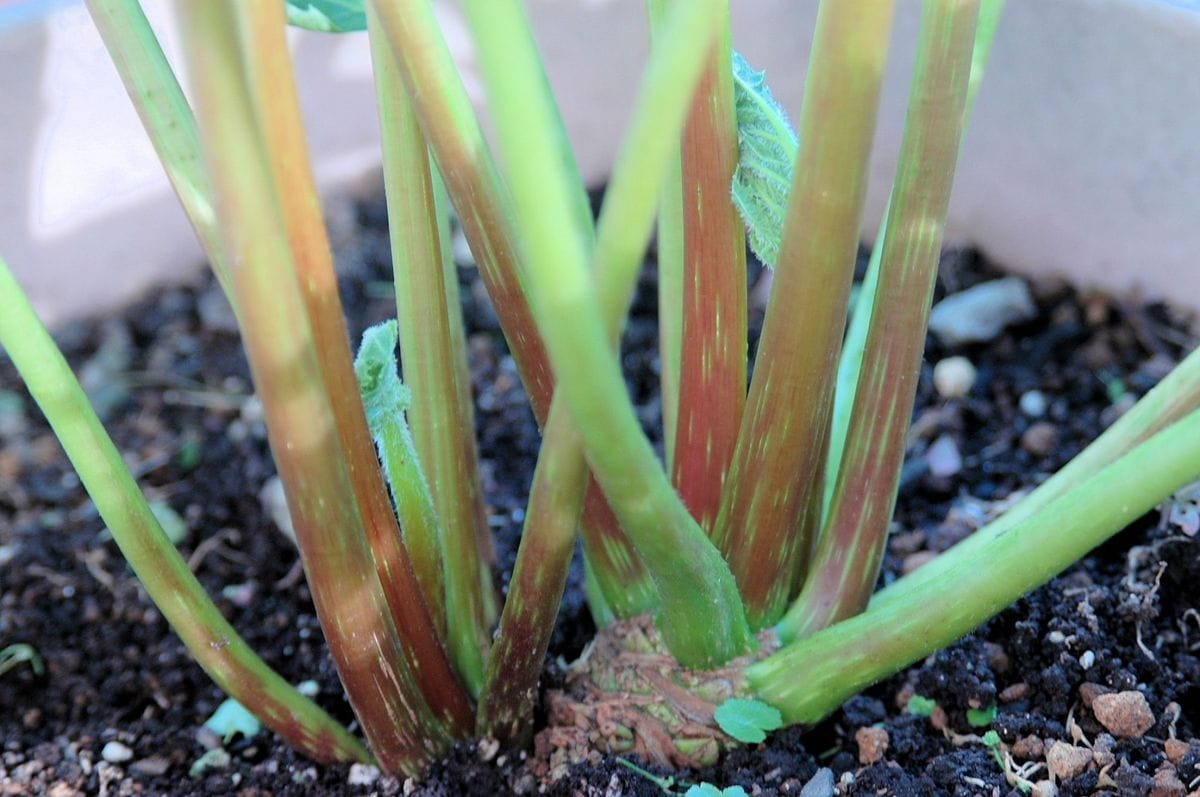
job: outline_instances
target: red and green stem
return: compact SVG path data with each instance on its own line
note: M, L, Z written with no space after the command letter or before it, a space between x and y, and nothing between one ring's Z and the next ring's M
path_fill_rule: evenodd
M653 223L655 197L686 115L688 96L698 80L705 51L716 29L712 1L675 5L664 44L653 53L634 114L632 130L619 160L598 229L593 269L588 268L586 247L577 237L560 234L570 227L571 186L555 160L556 114L541 87L543 71L534 51L509 52L503 64L485 63L484 73L512 186L538 313L563 394L588 452L588 461L660 589L664 604L657 620L669 647L684 665L701 666L723 662L753 645L730 572L674 492L638 422L625 390L611 341L627 308L646 239ZM507 2L485 7L497 14L522 15L521 9ZM499 53L481 45L481 58L494 59ZM705 50L694 52L695 42L705 43ZM631 221L613 228L614 218Z
M932 0L924 6L910 101L879 270L878 295L887 299L874 305L840 471L812 568L800 594L778 629L784 640L806 635L863 611L874 588L892 516L915 395L951 186L958 154L979 6L978 0Z
M682 309L678 390L671 472L673 484L695 519L711 535L720 507L722 489L733 455L746 397L747 341L745 229L729 193L738 160L737 122L734 113L728 1L717 10L722 20L716 42L712 45L683 132L680 149L684 258L682 281Z
M746 406L714 536L734 571L753 627L763 627L777 621L789 601L795 572L806 564L819 527L825 459L834 381L856 255L871 146L893 12L892 0L851 3L825 1L820 6L800 119L799 148L776 271Z
M239 702L296 749L317 761L365 761L370 758L362 744L309 699L301 695L253 652L220 613L162 529L75 377L18 286L6 264L0 259L0 346L7 352L67 454L108 529L150 597L201 667L223 691Z
M394 580L406 574L413 584L405 605L390 605L368 532L370 504L360 505L336 407L325 390L326 379L298 263L294 257L288 217L280 203L280 170L288 161L276 162L263 131L273 127L260 116L265 87L282 90L264 74L255 75L244 47L261 31L253 20L239 15L277 12L278 41L282 41L282 8L270 3L252 10L232 2L180 5L189 73L194 76L202 146L212 183L251 371L266 413L268 434L288 500L316 611L350 701L379 762L388 771L418 774L427 761L450 744L459 720L445 702L432 709L420 688L437 656L444 655L415 586L407 559L399 559L400 571L386 574ZM403 639L392 610L411 611L415 608L423 621L423 638L406 626ZM372 465L397 547L400 539L372 451ZM423 669L414 672L406 655L427 639L430 649L414 651L433 658L418 660ZM352 376L348 388L358 396Z
M434 154L472 250L480 266L480 274L491 297L538 422L545 424L554 390L554 381L545 347L534 321L522 282L521 250L513 225L511 201L486 144L469 99L439 29L429 0L370 0L379 21L379 28L393 51L429 145ZM604 497L589 487L585 501L584 538L591 565L614 612L635 614L656 605L653 587L625 533L603 509ZM569 228L580 238L580 188L573 185L567 198ZM561 154L564 142L557 116L552 151ZM544 75L538 78L541 92L546 92Z
M408 417L416 451L426 475L440 522L440 537L427 542L432 560L426 583L439 585L446 604L439 607L452 656L469 689L477 695L481 684L490 628L480 583L477 506L480 491L474 446L463 446L463 439L475 441L471 405L459 406L463 394L457 362L466 352L455 348L450 323L461 320L457 294L449 295L436 198L426 145L389 48L372 29L371 44L380 115L402 368L405 383L413 395Z
M530 741L538 683L565 585L587 478L587 466L581 445L565 403L556 398L545 431L545 438L534 474L523 532L495 643L487 667L487 676L478 711L478 736L518 745Z

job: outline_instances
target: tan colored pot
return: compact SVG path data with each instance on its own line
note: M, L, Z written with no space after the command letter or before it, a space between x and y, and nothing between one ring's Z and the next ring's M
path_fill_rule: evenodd
M1200 60L1200 12L1149 0L1009 0L963 154L950 219L951 240L977 246L1005 266L1031 273L1061 273L1078 282L1123 291L1134 289L1200 308L1200 271L1192 263L1200 247ZM0 10L0 55L6 67L6 102L0 116L0 248L51 323L127 301L152 282L173 279L201 263L200 253L81 4L66 2L32 23L12 24L13 13ZM645 52L643 0L531 0L537 31L582 169L593 184L604 180L624 124ZM378 165L377 134L365 37L295 34L294 44L317 170L323 189L335 196ZM734 0L734 42L767 77L778 98L793 112L798 108L816 0ZM866 235L875 228L894 168L919 8L916 0L900 0L875 154ZM472 93L479 97L465 26L449 3L439 9ZM176 54L165 1L144 3Z

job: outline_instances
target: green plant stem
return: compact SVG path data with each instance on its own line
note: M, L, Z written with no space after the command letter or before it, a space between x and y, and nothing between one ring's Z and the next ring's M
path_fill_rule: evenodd
M554 381L544 343L536 327L524 289L520 245L513 226L512 203L482 135L470 101L439 30L430 0L369 0L379 19L379 27L395 56L428 143L433 152L495 308L539 424L545 424L554 390ZM594 485L586 492L583 525L585 549L608 603L621 617L639 613L656 605L656 593L637 554ZM569 221L563 229L580 230L579 187L572 184L566 197ZM564 143L556 110L552 118L553 141L548 144L561 162ZM544 72L538 79L537 94L546 95Z
M198 663L221 689L241 703L295 748L317 761L370 760L364 747L324 711L294 689L251 650L217 609L162 529L64 359L35 314L7 266L0 259L0 344L8 353L32 395L46 417L109 530L146 591Z
M487 12L488 26L476 24L477 44L512 187L541 324L564 396L588 452L588 461L659 588L664 603L658 621L669 649L686 666L716 665L748 649L752 642L730 572L672 489L638 423L613 352L612 338L627 308L642 249L653 222L654 200L687 109L687 99L699 76L706 47L716 30L713 0L674 6L664 45L653 54L634 115L631 137L623 148L597 235L594 272L587 268L586 249L577 237L560 234L570 227L570 185L554 157L554 113L539 90L541 67L535 51L503 45L526 23L519 4L491 1L475 3L475 14ZM632 223L607 232L614 212L630 214ZM633 175L622 171L641 159L647 167ZM693 52L696 43L704 43L705 51Z
M714 537L734 570L754 628L774 623L787 605L795 572L806 564L819 524L833 385L856 257L871 146L893 12L892 0L851 3L826 1L820 5L799 125L800 144L776 270L746 407Z
M489 523L486 503L480 479L479 453L475 435L474 399L467 355L468 350L459 287L457 265L453 256L451 224L451 205L442 179L429 153L429 167L434 189L435 205L439 233L446 307L451 350L455 355L452 360L455 386L457 393L454 403L459 412L457 428L470 431L459 436L459 444L462 449L461 458L467 471L473 475L475 483L473 487L476 537L478 555L480 591L483 598L488 628L492 627L498 619L497 595L491 571L497 562L495 544Z
M523 532L494 648L488 661L486 682L478 709L478 736L516 744L527 743L531 734L538 680L544 668L546 652L565 585L587 478L587 464L567 407L560 398L554 401L535 471Z
M1200 476L1200 412L1194 412L1157 434L1018 524L1007 524L997 533L981 530L985 543L974 547L968 555L955 557L957 566L927 588L906 591L888 602L792 644L746 671L749 687L762 699L779 708L789 723L813 723L828 715L853 694L958 639L1026 593L1049 580L1155 506L1161 499Z
M871 607L886 607L913 594L922 594L961 567L962 563L990 545L991 541L1032 518L1051 504L1104 471L1128 452L1154 435L1200 408L1200 350L1196 350L1087 448L1015 506L994 522L976 532L929 563L881 590L872 598Z
M189 74L194 77L202 146L213 183L226 252L240 309L243 338L257 389L266 413L268 435L285 489L314 604L344 687L375 755L386 771L417 775L428 760L451 744L452 717L433 711L423 696L418 674L411 669L378 572L339 433L337 414L323 388L323 374L277 191L267 142L260 134L254 99L258 87L246 76L237 2L184 3L180 6ZM414 585L408 604L420 607L435 651L441 650Z
M681 187L685 260L682 285L682 318L678 392L671 474L674 485L694 518L711 535L720 508L722 489L733 456L746 398L747 350L746 242L743 223L732 201L730 188L738 161L737 122L734 111L728 0L723 1L717 11L722 21L715 43L711 46L681 139Z
M87 0L88 10L178 198L205 251L209 254L214 272L226 295L231 297L229 269L222 259L216 216L212 201L211 187L203 168L203 160L194 115L151 27L138 0Z
M866 343L869 324L876 295L881 258L883 251L882 244L873 248L869 262L848 327L839 362L826 473L836 475L840 469ZM985 69L1005 0L982 0L972 56L972 61L964 113L964 132L968 124L971 112ZM827 516L836 484L836 478L826 477L823 518ZM889 201L882 218L875 240L880 244L885 240L888 220L891 210Z
M894 506L914 400L948 203L959 148L979 6L979 0L934 0L924 5L909 110L902 142L877 290L887 300L874 304L842 465L829 511L827 528L822 535L807 582L778 629L784 641L805 635L864 610L876 581Z
M458 406L463 397L456 360L465 356L464 350L454 350L450 324L452 319L448 293L436 200L426 145L390 51L375 29L371 31L371 48L378 95L395 288L404 380L413 395L408 417L418 455L428 476L440 522L441 537L421 542L433 560L426 577L440 588L444 582L445 616L450 651L469 690L477 696L482 685L484 657L490 629L479 580L478 514L479 486L474 449L463 446L462 439L475 440L471 409ZM376 24L373 10L368 23L373 29Z
M285 35L285 9L274 0L247 0L235 4L247 83L275 187L275 191L314 342L321 379L333 412L342 454L386 598L404 646L405 655L431 709L456 737L470 734L470 706L438 636L426 606L388 496L358 390L332 257L308 156L306 140Z

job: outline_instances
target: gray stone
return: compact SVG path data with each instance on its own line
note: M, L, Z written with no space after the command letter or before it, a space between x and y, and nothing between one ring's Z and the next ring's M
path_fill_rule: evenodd
M1026 282L1016 276L983 283L943 299L932 309L929 326L942 342L950 346L990 341L1000 334L1007 326L1031 319L1036 313L1036 308Z

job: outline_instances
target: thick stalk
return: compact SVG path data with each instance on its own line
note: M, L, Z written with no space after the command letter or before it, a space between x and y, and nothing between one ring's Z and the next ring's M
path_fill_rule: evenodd
M1016 525L1006 523L1002 532L979 531L985 541L965 556L956 556L956 567L936 583L917 590L908 590L886 603L799 640L746 671L749 687L761 698L780 709L789 723L815 723L832 712L848 697L963 636L1031 590L1044 583L1155 506L1161 499L1200 476L1200 412L1193 412L1179 422L1158 433L1109 466Z
M618 200L610 193L597 239L594 275L587 267L585 248L577 237L560 234L570 227L570 185L554 157L554 113L538 89L541 68L535 51L500 47L502 32L511 26L526 26L519 4L488 1L486 7L477 1L475 14L487 7L491 24L478 44L500 141L510 172L514 199L543 332L572 417L586 445L590 465L659 587L664 604L658 620L670 650L686 666L716 665L747 649L752 642L730 572L675 494L638 423L612 349L609 321L623 318L632 283L653 218L654 198L685 115L687 98L698 79L704 52L694 53L694 44L711 42L716 27L713 0L675 6L663 46L653 54L635 113L633 128L613 180L613 192L626 182L620 212L631 213L645 201L645 212L606 238L606 213ZM630 191L632 175L625 174L632 153L651 167L637 173L641 190Z
M747 348L746 243L743 223L732 201L730 188L738 161L737 121L734 112L728 0L717 11L722 20L717 38L710 50L681 138L681 177L684 243L681 350L672 481L692 515L711 536L720 507L722 488L733 456L746 397Z
M923 9L909 109L904 132L877 289L887 301L875 303L843 459L824 531L807 582L778 630L785 640L808 634L864 610L876 581L892 515L915 395L951 186L958 153L980 0L931 0ZM818 518L822 495L816 493Z
M883 608L911 593L920 594L962 566L962 562L987 546L992 539L1027 521L1050 504L1103 471L1136 446L1200 407L1200 350L1196 350L1096 440L1059 471L997 520L975 533L929 563L881 590L872 599L870 606Z
M441 35L429 0L370 0L380 20L380 29L395 55L427 139L442 174L498 316L539 424L545 424L555 384L544 344L535 325L522 282L520 246L513 225L511 201L485 142L468 96ZM656 604L653 586L629 541L594 486L588 488L583 521L585 548L611 607L621 616L645 611ZM579 187L573 185L568 192L569 223L564 229L579 230ZM552 151L561 155L563 144L555 111ZM546 94L544 77L539 77L539 94Z
M535 472L521 540L495 644L487 666L487 675L478 713L478 735L508 743L524 744L532 733L537 687L566 580L587 477L587 467L580 442L567 408L561 398L554 401Z
M369 760L365 748L324 711L294 689L251 650L213 604L156 519L120 455L98 419L79 383L19 288L7 265L0 259L0 345L7 352L67 454L106 526L147 592L197 662L222 690L241 703L295 748L317 761Z
M268 434L288 500L316 611L350 702L380 763L388 771L418 774L430 757L447 748L452 740L445 716L436 716L424 699L415 673L411 670L376 565L339 434L337 415L323 388L323 374L272 171L271 160L255 114L254 91L246 81L235 3L180 3L189 73L194 76L202 143L217 202L226 255L241 315L242 333L256 386L266 413ZM429 636L438 648L430 625Z
M250 95L264 147L315 346L321 380L335 417L337 435L383 588L409 662L430 707L457 737L470 733L470 707L433 625L388 496L367 424L354 370L332 257L309 160L305 135L285 35L285 9L275 0L248 0L234 4Z
M867 338L868 329L876 294L880 264L890 211L890 203L884 212L870 259L847 330L838 369L825 483L824 516L827 516L843 454ZM964 135L977 92L983 76L1005 0L982 0L973 51L964 119Z
M673 158L660 193L656 251L660 378L663 434L667 468L674 474L675 444L678 422L683 319L684 225L682 164L678 152ZM661 36L669 0L646 0L652 41Z
M154 32L145 16L138 0L87 0L88 10L171 184L213 267L214 272L227 296L231 295L228 267L223 261L209 181L203 167L203 158L194 115Z
M461 457L468 472L474 474L475 484L472 490L475 496L476 536L478 555L480 590L484 600L488 627L493 626L498 618L497 597L491 571L497 560L495 545L488 519L486 503L480 479L478 447L474 433L475 425L473 394L467 354L467 346L456 264L453 255L451 223L451 205L442 180L430 153L428 155L430 173L433 181L436 212L442 257L442 268L451 351L455 353L453 365L456 394L454 402L459 412L458 428L470 431L458 437L462 450Z
M777 621L790 597L793 573L807 561L819 524L833 385L856 256L871 146L893 12L892 0L826 1L820 5L799 125L800 143L776 270L746 407L714 537L736 574L753 627L761 627Z
M461 439L475 440L470 408L457 406L462 396L456 362L466 352L454 349L436 201L426 145L390 51L375 29L371 31L371 43L384 154L384 167L403 375L413 399L408 415L416 450L429 482L440 522L440 537L422 542L437 565L428 575L444 591L445 607L439 607L446 624L450 651L470 691L476 696L481 685L489 628L479 581L478 514L479 485L476 461Z

